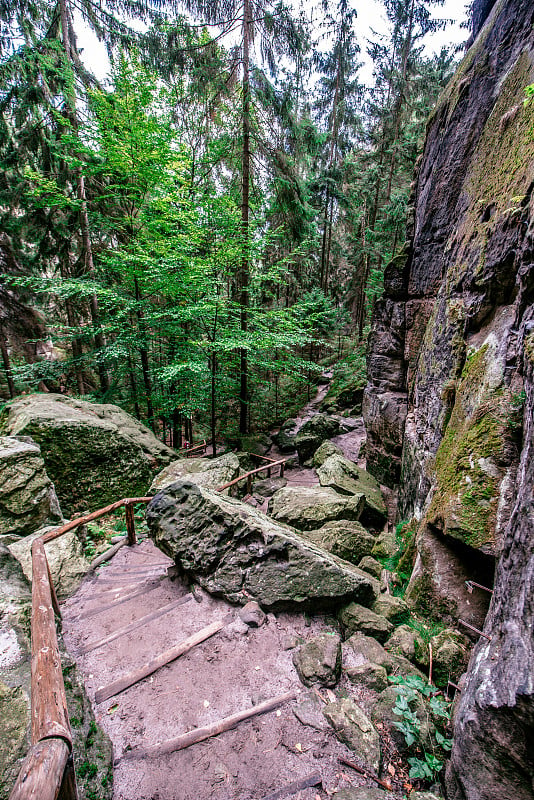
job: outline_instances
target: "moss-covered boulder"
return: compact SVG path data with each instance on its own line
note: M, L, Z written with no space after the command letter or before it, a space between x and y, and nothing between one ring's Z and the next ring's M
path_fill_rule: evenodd
M357 666L348 668L344 670L350 682L356 685L361 686L376 692L382 692L388 685L388 678L387 673L384 667L370 662Z
M365 494L365 506L361 517L362 523L376 529L381 529L386 521L387 513L385 505L379 485L375 478L352 462L338 454L334 454L325 460L322 465L318 467L317 472L321 486L330 487L339 493L348 495Z
M396 628L384 645L385 649L389 652L403 657L422 666L428 663L428 646L420 635L416 630L405 624Z
M272 477L254 481L253 486L253 491L254 495L262 500L270 497L277 491L287 485L287 479L284 477Z
M327 632L318 635L301 646L293 655L293 662L302 683L309 687L315 685L330 687L335 686L339 680L341 672L341 640L339 634L332 632Z
M359 520L362 511L365 503L365 498L363 494L351 496L341 495L331 489L318 486L308 487L290 486L277 491L269 501L268 513L275 519L302 531L317 530L330 521L345 520Z
M334 730L337 738L357 753L359 758L375 772L379 770L381 758L379 736L373 724L359 706L351 698L343 698L327 704L323 709L323 713Z
M383 567L381 563L371 556L365 556L358 564L359 568L367 572L377 579L381 578Z
M410 610L404 599L387 594L380 594L374 604L372 609L376 614L384 616L394 626L400 625L408 620L410 615Z
M388 559L395 555L398 549L398 545L396 540L395 531L386 527L376 539L372 554L377 559Z
M413 675L423 678L422 674L413 664L403 657L386 651L376 639L359 632L354 634L342 644L342 667L344 671L370 663L382 666L388 674L397 675Z
M196 484L205 488L215 490L237 477L240 470L240 463L236 454L230 452L213 459L203 458L185 458L174 461L155 477L149 489L149 494L154 494L169 485L181 479L187 479Z
M320 467L331 455L343 455L341 448L331 441L325 441L314 453L312 460L312 466L316 468Z
M390 636L394 629L392 624L383 616L377 614L373 611L354 602L352 602L338 611L338 617L348 637L359 631L374 638L378 641L382 643Z
M463 634L451 629L445 629L432 638L430 642L433 656L433 679L437 686L445 688L449 680L456 682L467 668L471 649L469 641Z
M299 428L299 424L298 420L292 418L285 421L281 426L279 432L273 435L272 439L282 453L286 454L294 452L296 449L295 439Z
M375 539L358 521L337 520L328 522L317 530L302 531L301 535L336 556L357 565L363 555L371 552Z
M336 436L339 431L339 421L333 417L323 414L316 414L301 427L295 439L295 443L301 465L310 462L314 454L323 442Z
M47 473L53 482L64 513L71 514L77 510L96 509L122 497L146 494L152 477L175 458L175 453L156 438L153 433L131 416L117 406L91 403L56 394L36 394L18 398L7 405L2 414L1 423L2 431L11 436L27 435L32 437L40 447Z
M147 509L147 519L151 535L158 547L175 560L182 570L195 576L199 583L212 593L225 596L230 602L242 604L253 598L265 607L277 607L294 604L310 604L316 607L341 605L354 597L363 604L372 604L376 595L376 582L368 575L305 540L290 528L274 521L259 511L240 501L200 487L188 481L181 481L167 487L153 498Z
M7 437L0 437L0 535L12 534L23 535L33 532L47 523L60 522L61 513L53 484L47 474L39 446L28 437L19 438Z

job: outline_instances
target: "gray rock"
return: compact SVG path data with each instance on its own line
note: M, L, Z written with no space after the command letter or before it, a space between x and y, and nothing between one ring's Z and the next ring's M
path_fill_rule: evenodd
M398 548L394 531L387 528L380 533L375 542L372 552L373 557L380 559L386 559L392 557L397 552Z
M155 477L149 489L149 494L155 494L180 479L187 479L194 483L207 489L216 490L221 486L231 481L239 475L240 464L237 455L233 453L227 453L214 459L202 458L181 459L174 461Z
M296 419L287 419L282 425L279 432L272 437L273 440L283 454L294 452L296 449L295 438L297 434L299 424Z
M367 572L377 579L381 578L383 567L381 563L371 556L365 556L358 564L359 568Z
M337 445L330 441L325 441L315 452L313 456L312 463L313 467L318 468L332 455L343 455L341 448Z
M393 633L387 641L384 646L387 651L393 654L399 655L413 662L420 664L428 664L428 648L423 639L417 631L407 625L400 625Z
M238 612L239 616L243 622L252 627L260 627L266 622L266 616L257 602L253 601L248 601Z
M293 662L297 670L301 682L307 686L319 685L329 687L335 686L339 679L341 671L341 640L338 634L329 632L320 634L306 642L293 656Z
M400 625L406 622L410 616L410 609L403 599L389 594L381 594L373 604L372 609L376 614L384 616L394 626Z
M362 685L367 688L374 691L379 692L383 691L388 685L388 678L387 673L384 667L379 665L369 662L359 666L349 668L345 670L347 676L351 683L358 685Z
M368 575L307 542L289 528L273 521L257 510L235 499L212 492L183 480L166 488L153 499L147 508L147 519L151 535L157 546L174 559L185 572L193 574L202 586L212 593L225 596L230 602L243 603L255 598L263 607L269 608L288 604L303 604L311 602L316 606L340 605L353 596L360 602L370 604L376 597L376 588Z
M316 544L323 549L353 564L358 564L363 554L371 551L374 545L375 538L357 521L338 520L328 522L317 530L302 531L302 536Z
M314 694L310 693L305 699L293 706L292 710L296 718L304 725L322 731L327 729L328 725L322 712L322 704Z
M30 714L29 697L21 686L10 687L0 680L0 763L2 767L0 778L0 796L7 798L9 795L20 769L21 763L29 747L28 727L30 720Z
M316 530L329 521L344 520L358 520L364 507L365 500L364 495L347 496L339 495L333 489L317 487L287 487L276 492L269 502L268 513L275 519L303 531L310 530Z
M347 637L349 637L358 631L374 638L381 643L385 642L393 631L393 626L386 618L375 613L371 610L353 602L338 611L338 618L342 624L346 632Z
M414 792L410 794L410 800L443 800L441 795L439 795L433 792Z
M445 629L431 639L433 659L433 679L436 685L443 688L447 686L449 679L456 683L467 668L471 649L469 641L464 635L451 629Z
M315 452L323 442L334 437L339 432L339 421L324 414L316 414L302 426L295 439L295 443L299 458L300 463L303 464L312 459Z
M277 491L287 485L287 478L273 477L255 481L253 485L253 491L255 496L258 496L263 499L270 497Z
M342 666L345 671L354 667L358 667L369 664L373 664L381 666L389 673L393 670L394 664L394 657L390 654L373 638L358 632L354 634L343 643L342 648Z
M26 436L21 439L10 437L0 437L0 535L13 534L21 536L31 533L46 524L61 521L61 513L54 487L46 472L39 446Z
M58 598L63 599L74 593L83 579L89 567L90 561L85 558L82 545L76 531L72 530L45 545L48 563ZM30 583L32 579L31 547L34 540L47 532L50 528L44 528L28 536L24 537L8 546L11 553L20 563L27 579Z
M336 800L386 800L391 794L377 788L367 787L353 787L342 789L338 792L335 795Z
M372 723L357 704L349 698L344 698L326 705L323 709L323 713L335 732L338 739L357 753L360 759L377 773L380 766L381 757L378 733Z
M333 488L337 493L350 495L365 494L365 505L361 517L362 524L378 529L382 528L387 519L387 512L378 481L371 475L341 455L334 454L327 458L317 470L320 485Z
M29 435L39 444L47 473L53 482L64 513L70 514L79 509L96 509L123 497L145 495L154 474L175 459L175 453L156 438L153 433L131 416L117 406L91 403L60 395L50 394L36 394L20 397L8 403L2 414L3 428L10 436Z

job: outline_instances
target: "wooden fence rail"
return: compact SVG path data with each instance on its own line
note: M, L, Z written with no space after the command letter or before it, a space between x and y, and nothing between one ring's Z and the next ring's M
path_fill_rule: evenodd
M121 499L99 510L73 520L50 531L33 542L31 550L32 557L31 674L31 747L23 762L9 800L77 800L78 795L72 757L72 739L54 615L61 616L44 546L68 532L124 507L127 532L126 537L92 562L93 569L112 555L124 544L133 545L137 542L133 506L137 503L148 503L152 496ZM247 491L251 490L253 476L266 470L270 477L272 468L279 466L283 478L286 459L274 460L262 457L266 464L239 477L219 488L220 492L243 480L247 480Z
M72 758L72 739L54 615L60 613L46 555L45 544L82 525L100 518L120 508L125 507L127 535L123 543L136 544L135 524L133 507L135 503L149 502L153 497L124 498L92 513L75 519L35 540L31 547L32 562L31 671L31 747L23 762L9 800L77 800L77 790Z

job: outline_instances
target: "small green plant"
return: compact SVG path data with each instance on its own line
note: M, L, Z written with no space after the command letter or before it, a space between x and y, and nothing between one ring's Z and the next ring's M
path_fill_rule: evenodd
M97 775L98 769L97 765L91 762L85 761L80 764L77 769L78 775L82 778L87 778L92 779Z
M430 781L435 780L443 768L446 754L452 748L452 740L447 737L446 732L450 722L450 703L440 694L438 689L419 676L396 676L389 679L397 687L397 697L393 712L400 718L394 725L403 735L407 746L413 754L407 759L410 766L409 778ZM427 727L431 732L424 742L422 733L422 718L413 710L415 706L421 707L422 699L428 721L434 724Z
M397 549L393 556L379 559L385 568L390 571L396 573L399 582L393 588L393 595L402 597L404 593L411 576L411 570L407 571L406 567L410 568L412 565L407 563L411 560L406 558L412 549L414 544L415 526L410 521L402 521L396 524L395 533Z
M87 526L87 535L84 544L84 556L89 559L93 558L96 553L99 542L100 543L106 539L107 533L104 529L93 523L89 523Z

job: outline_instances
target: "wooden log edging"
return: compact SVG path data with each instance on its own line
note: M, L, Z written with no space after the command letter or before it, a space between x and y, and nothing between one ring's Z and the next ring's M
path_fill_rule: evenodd
M66 740L59 738L50 738L39 741L31 747L23 762L15 783L8 800L56 800L61 786L70 755L70 750ZM71 797L76 797L77 795L71 792Z
M273 698L243 711L236 713L204 727L195 729L189 732L155 745L140 745L124 752L122 758L127 759L145 757L155 757L181 750L231 729L241 722L246 720L271 711L288 702L296 699L299 691L295 690ZM121 759L117 759L116 763Z

